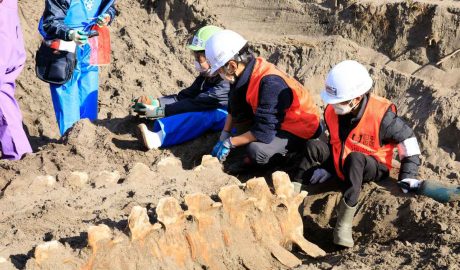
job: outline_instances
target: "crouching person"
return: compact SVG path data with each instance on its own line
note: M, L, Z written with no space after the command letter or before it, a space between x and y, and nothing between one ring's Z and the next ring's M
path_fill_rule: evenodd
M229 96L229 113L219 141L213 149L212 154L221 161L225 160L231 149L238 147L247 146L247 156L239 161L229 165L228 172L233 173L245 172L255 166L261 166L273 164L279 158L303 148L307 140L319 136L321 132L319 121L319 112L310 94L301 84L278 69L272 64L261 58L256 58L248 48L247 40L237 33L230 30L225 30L213 36L206 44L206 56L211 66L211 73L217 73L225 80L231 84ZM242 123L249 123L249 130L240 132L240 135L232 136L231 131L235 126Z
M156 120L151 123L138 125L139 131L141 135L141 140L147 149L152 149L162 147L167 147L183 143L198 137L207 131L219 131L223 128L227 114L226 108L228 99L229 83L211 73L204 51L207 40L214 34L223 30L222 28L210 25L201 28L197 31L188 47L191 51L195 60L194 65L199 74L191 86L181 91L176 95L165 96L157 99L150 96L142 96L136 100L133 107L134 111L145 116L146 118Z
M352 223L361 190L362 184L369 181L378 181L388 177L392 166L393 150L397 146L401 163L399 175L399 180L409 186L417 185L419 181L415 179L418 173L420 148L413 131L404 120L398 117L395 105L390 100L368 93L374 84L366 68L357 62L348 60L338 64L331 69L327 77L325 90L321 92L321 98L327 105L325 110L324 117L329 133L329 145L319 140L308 142L306 149L306 153L302 161L296 178L314 184L323 182L331 178L337 178L343 190L343 197L340 202L337 221L334 231L334 243L346 247L353 247L354 243L352 236Z

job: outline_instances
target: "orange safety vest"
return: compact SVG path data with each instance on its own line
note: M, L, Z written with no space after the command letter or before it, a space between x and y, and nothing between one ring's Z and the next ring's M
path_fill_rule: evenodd
M308 90L307 90L297 81L280 70L274 65L266 61L265 59L258 57L256 60L252 74L250 79L246 96L246 100L255 114L259 101L259 88L261 80L264 76L271 75L277 75L283 79L292 91L293 95L293 101L290 107L287 109L283 123L281 125L281 129L302 138L307 139L311 138L316 132L319 126L319 122L320 118L318 109L313 100Z
M344 177L342 167L347 156L352 152L360 152L364 154L372 156L378 161L386 165L390 171L392 167L393 152L395 144L380 145L380 139L379 135L382 119L389 108L396 113L396 109L395 105L385 98L376 96L371 94L362 117L357 125L349 134L345 142L341 142L339 135L339 126L338 117L331 105L328 105L325 110L325 121L329 130L335 169L338 176L344 181Z

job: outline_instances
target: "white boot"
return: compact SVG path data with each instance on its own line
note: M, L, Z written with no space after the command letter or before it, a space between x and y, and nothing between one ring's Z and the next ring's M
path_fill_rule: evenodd
M164 135L162 131L156 132L149 131L146 125L142 123L138 125L138 128L140 133L142 137L143 145L150 150L155 148L156 149L160 147L162 143Z

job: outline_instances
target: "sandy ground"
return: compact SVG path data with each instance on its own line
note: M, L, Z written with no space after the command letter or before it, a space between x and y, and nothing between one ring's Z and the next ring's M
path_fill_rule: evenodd
M254 1L188 0L128 0L118 1L119 16L112 26L113 63L101 70L99 121L80 121L64 138L59 138L48 87L35 77L33 59L40 40L35 28L44 6L43 1L20 0L20 11L28 56L27 65L19 79L17 95L35 153L18 162L0 161L0 257L6 258L5 269L33 269L30 262L35 246L45 241L58 240L83 260L87 257L86 229L93 224L105 224L114 230L125 231L129 212L135 204L152 209L162 196L172 196L183 202L184 195L196 192L215 195L220 187L239 180L218 170L191 171L211 149L218 134L207 134L201 138L170 149L145 152L135 136L135 128L140 120L128 114L130 98L143 94L161 95L173 93L192 82L194 75L190 54L184 47L192 32L204 24L212 23L238 31L250 41L255 51L301 81L313 93L318 104L322 105L319 96L327 71L335 64L345 59L356 59L368 66L376 83L374 91L392 100L417 133L422 149L421 178L441 180L446 183L460 184L460 92L460 54L448 56L460 48L460 1L383 1L259 0ZM392 180L364 185L354 226L356 247L344 251L332 245L332 229L336 219L334 209L340 194L326 185L307 188L310 194L305 201L304 215L305 237L329 252L324 258L314 259L298 254L305 262L299 269L389 269L460 269L460 202L442 204L425 197L402 194ZM162 166L160 161L169 156L180 158L182 168Z

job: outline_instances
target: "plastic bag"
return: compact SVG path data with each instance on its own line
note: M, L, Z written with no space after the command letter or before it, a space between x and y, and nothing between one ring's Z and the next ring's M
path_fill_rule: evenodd
M97 35L89 39L89 43L91 48L90 65L101 66L110 64L111 58L111 48L110 31L108 27L100 27L97 25L95 25L91 28L99 33L98 37Z

